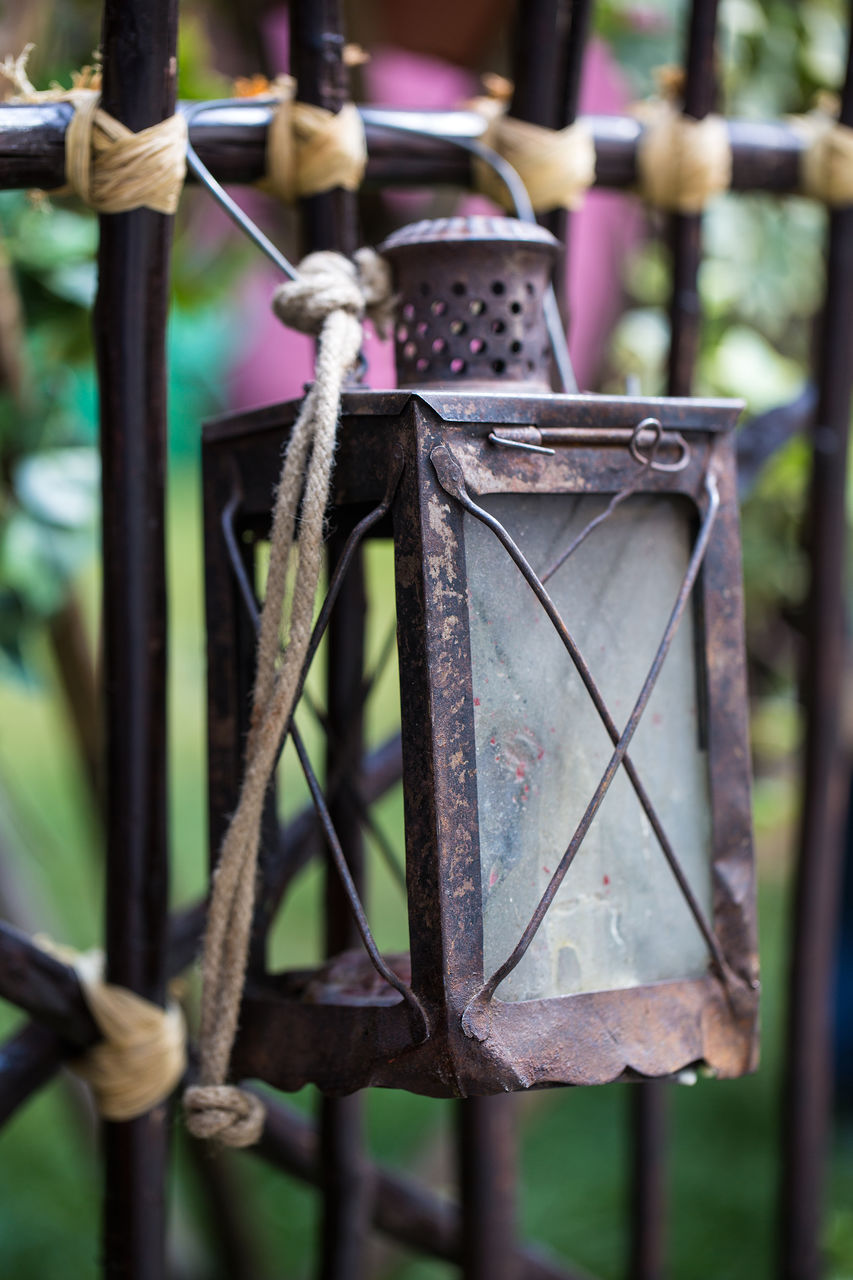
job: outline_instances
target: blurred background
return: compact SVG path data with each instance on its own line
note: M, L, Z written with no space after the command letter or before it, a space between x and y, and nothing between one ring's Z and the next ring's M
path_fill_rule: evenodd
M99 626L97 407L90 338L97 230L93 216L72 203L0 195L0 916L83 949L100 942L103 912L97 681ZM779 421L780 448L768 459L747 457L741 479L764 998L762 1066L753 1079L672 1089L671 1274L679 1280L754 1280L772 1273L790 856L796 833L801 725L798 674L806 572L802 523L809 454L793 413ZM188 190L177 222L170 331L170 456L169 501L172 899L175 907L199 899L206 883L204 653L199 475L200 423L219 412L297 395L310 372L310 345L271 319L267 299L276 280L203 194ZM794 401L808 411L812 321L823 292L825 212L810 201L749 195L721 197L707 211L701 289L705 319L696 393L744 397L748 420ZM521 1233L607 1279L621 1274L625 1243L627 1085L522 1096ZM100 1191L94 1120L84 1093L66 1076L37 1095L0 1134L0 1272L18 1279L97 1275ZM629 378L646 395L664 391L669 263L660 220L627 196L595 192L574 222L569 288L573 314L572 351L584 389L623 391ZM482 71L504 71L512 5L475 0L420 5L373 0L350 5L349 35L372 55L354 74L355 100L409 106L453 106L477 92ZM841 0L720 0L720 71L724 114L765 119L805 111L840 86L846 42ZM234 77L288 70L287 9L266 0L189 0L181 6L180 93L185 98L228 96ZM684 12L676 0L598 0L583 84L581 110L619 113L656 89L655 68L679 61ZM245 1154L225 1156L227 1187L257 1277L309 1275L319 1209L313 1191ZM371 1152L448 1193L453 1191L452 1134L447 1103L375 1090L368 1099ZM31 78L39 88L92 60L100 12L95 0L31 0L0 17L0 53L15 53L32 40ZM825 1242L832 1280L853 1278L853 923L839 985L838 1097ZM170 1247L171 1273L182 1280L212 1280L232 1274L218 1246L204 1173L176 1125ZM274 959L283 964L319 959L319 868L303 872L275 930ZM407 220L475 207L474 198L449 190L370 197L364 219L370 239ZM370 662L378 659L393 609L388 549L376 544L367 551L373 618L368 643ZM407 946L403 903L389 875L379 869L368 906L382 946ZM371 1274L403 1280L450 1276L453 1269L377 1243ZM294 218L254 192L241 198L294 258L299 254ZM375 690L368 726L372 743L381 741L397 715L393 658ZM402 800L392 793L376 815L390 842L402 848ZM368 346L371 385L393 385L392 354L374 339ZM304 803L296 768L285 758L284 804L292 812ZM20 1015L0 1004L0 1034L14 1030ZM310 1111L316 1100L307 1089L295 1102Z

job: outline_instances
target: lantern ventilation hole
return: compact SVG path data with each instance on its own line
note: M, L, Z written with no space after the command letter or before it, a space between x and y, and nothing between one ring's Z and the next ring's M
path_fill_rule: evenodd
M506 325L504 321L500 319L496 319L492 321L491 328L493 333L498 334L502 333L506 330Z
M436 299L431 303L430 308L432 314L437 317L443 315L447 309L447 303L440 299Z
M502 295L505 291L505 286L504 282L500 280L492 281L491 290L495 295Z
M496 374L503 374L506 368L506 364L504 360L500 359L495 359L492 363L492 368Z
M486 349L486 345L485 341L479 338L472 338L469 343L469 348L472 354L478 354L484 352Z
M466 367L466 361L458 357L456 357L450 361L450 371L455 375L460 375L465 372Z
M460 281L455 281L452 286L452 291L455 295L460 296L464 295L466 292L466 286L464 282Z
M467 328L465 321L457 318L451 321L449 327L451 333L455 336L461 335L465 333Z

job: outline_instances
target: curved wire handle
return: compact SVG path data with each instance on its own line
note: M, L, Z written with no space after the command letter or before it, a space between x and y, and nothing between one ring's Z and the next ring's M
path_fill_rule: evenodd
M183 109L188 126L187 161L190 169L232 220L263 253L291 280L299 279L299 272L220 184L199 157L189 138L189 125L203 112L214 109L266 106L274 107L279 100L273 97L249 99L219 99L195 103ZM476 156L491 167L504 183L510 196L516 217L523 222L536 225L536 218L525 186L515 168L495 151L477 140L434 131L404 121L388 119L383 113L372 120L369 109L361 114L376 127L427 137L438 137ZM549 284L544 301L545 320L554 359L564 391L571 392L578 391L553 287ZM367 363L361 355L359 377L363 376Z
M222 186L199 157L190 139L189 127L196 117L208 110L234 107L240 105L246 106L248 100L252 106L273 106L278 102L277 98L270 97L261 99L216 99L193 104L183 109L187 125L187 163L193 173L237 226L291 281L299 278L298 271Z

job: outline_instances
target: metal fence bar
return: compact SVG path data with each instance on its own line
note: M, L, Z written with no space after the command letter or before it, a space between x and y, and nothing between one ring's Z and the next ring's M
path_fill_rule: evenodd
M807 660L804 691L806 724L804 774L805 788L795 885L783 1123L783 1174L780 1211L780 1276L787 1280L815 1280L822 1273L820 1236L831 1109L832 1041L832 977L836 954L849 768L841 733L842 690L845 664L844 580L846 533L845 489L853 380L853 206L830 213L826 296L815 348L818 402L812 437L812 470L809 505L810 587L806 610ZM841 123L853 127L853 9L849 52L840 115Z
M520 1271L516 1250L515 1210L517 1171L517 1150L514 1099L511 1094L469 1098L459 1105L457 1133L462 1211L462 1273L466 1280L518 1280Z
M370 1223L372 1187L366 1172L364 1099L359 1096L320 1099L321 1209L318 1274L324 1280L359 1280L364 1276ZM327 777L342 775L354 780L360 775L363 754L362 691L364 668L365 589L362 553L357 550L329 623ZM343 61L343 15L340 0L299 0L290 6L292 69L299 82L301 100L336 111L349 97L348 73ZM357 208L355 194L337 189L301 201L303 232L307 250L332 249L351 255L357 247ZM325 886L325 951L330 956L360 944L350 907L334 868L329 864ZM364 896L364 846L360 821L342 787L328 797L331 816L360 896ZM330 566L343 547L340 537L330 547Z
M667 1084L653 1080L630 1092L632 1142L631 1163L632 1174L630 1255L629 1272L633 1280L660 1280L665 1268L667 1203L667 1161L666 1156ZM667 384L668 395L685 396L691 392L698 347L701 315L697 281L702 249L702 215L673 215L669 232L673 258L670 315L671 330ZM712 110L716 92L714 65L717 0L693 0L690 11L685 62L684 114L700 120Z
M166 367L165 344L172 219L145 209L100 217L99 281L94 323L100 398L102 472L107 798L106 939L107 979L160 1003L164 1000L168 877L166 790L166 580L164 530L164 491L166 452ZM105 1196L104 1268L107 1275L153 1280L164 1273L166 1167L168 1142L167 1107L163 1105L134 1121L104 1124ZM136 5L104 0L102 107L136 132L171 114L175 104L177 0L153 0Z
M484 126L482 118L469 111L428 112L362 107L369 153L365 181L367 189L395 186L471 185L470 158L455 145L439 136L432 138L395 134L379 125L381 119L441 124L461 138L479 138ZM49 190L64 184L64 135L72 110L66 103L25 106L0 105L0 189L39 187ZM232 184L253 184L264 175L266 133L271 114L269 107L250 104L209 110L195 120L189 133L201 159L220 181ZM762 190L779 195L796 193L800 188L800 161L804 147L803 137L788 120L764 121L729 119L726 124L733 153L732 189L740 192ZM627 190L637 186L636 151L643 126L634 116L590 115L582 117L591 131L597 151L596 187Z

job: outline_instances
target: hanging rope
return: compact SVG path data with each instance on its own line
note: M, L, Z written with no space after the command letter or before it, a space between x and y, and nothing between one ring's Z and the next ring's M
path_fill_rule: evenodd
M853 128L840 124L830 115L819 111L795 119L793 123L806 140L800 166L800 180L803 193L831 207L835 207L853 204Z
M122 987L106 983L103 979L104 957L101 951L78 952L41 937L35 940L43 949L74 968L88 1006L104 1039L81 1055L68 1060L68 1067L91 1086L98 1111L107 1120L126 1121L147 1113L170 1096L186 1070L186 1029L182 1011L176 1002L170 1001L165 1009Z
M290 77L282 76L272 88L279 98L267 135L265 177L260 185L286 203L291 203L301 196L313 195L339 187L353 191L361 185L367 160L364 126L354 103L347 103L337 112L295 100L296 82Z
M469 105L489 122L480 141L495 151L515 169L525 186L535 212L545 212L560 208L575 210L582 206L586 192L595 182L596 155L594 143L588 128L580 121L560 130L554 130L514 118L506 113L512 86L500 76L483 77L490 94L473 100ZM472 166L477 189L506 208L512 207L508 192L493 168L476 158Z
M35 90L27 75L27 62L33 46L29 44L17 59L6 58L0 69L16 90L12 102L27 103L68 101L75 110L65 135L65 169L67 188L55 194L75 194L97 213L121 213L144 207L166 214L175 214L183 186L186 168L187 124L181 115L175 115L135 134L100 107L100 70L89 67L74 75L71 90L56 85L45 91Z
M644 199L657 208L680 213L700 213L711 198L728 189L731 183L732 154L725 122L720 116L709 115L700 120L686 116L670 101L643 103L636 112L645 126L638 144L637 165L640 191Z
M301 263L297 281L280 286L273 300L274 311L287 325L318 337L315 377L292 431L275 500L266 593L261 617L251 721L240 798L224 839L213 883L202 961L203 985L200 1040L200 1084L185 1090L184 1101L188 1128L198 1138L216 1138L230 1146L248 1146L257 1141L263 1128L264 1107L258 1098L226 1083L244 982L253 909L260 826L266 792L292 711L311 634L314 604L321 569L323 534L343 380L358 358L365 314L384 335L391 319L390 274L386 264L372 250L362 249L352 262L330 251L312 254ZM295 545L298 549L298 564L288 622L286 648L280 660L282 619L288 571ZM301 514L297 539L296 519L301 497Z

